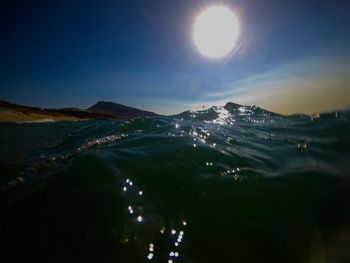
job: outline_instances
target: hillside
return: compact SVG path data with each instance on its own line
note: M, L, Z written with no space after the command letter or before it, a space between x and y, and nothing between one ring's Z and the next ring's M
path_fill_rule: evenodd
M52 109L33 107L19 105L4 101L0 100L0 122L39 122L62 121L76 121L94 119L119 119L123 117L117 116L112 116L104 114L100 114L79 109L74 108L58 109Z
M141 110L136 108L131 107L116 103L100 101L88 109L89 112L93 112L94 113L110 115L112 116L117 115L123 117L142 117L153 116L157 116L157 114L153 112Z

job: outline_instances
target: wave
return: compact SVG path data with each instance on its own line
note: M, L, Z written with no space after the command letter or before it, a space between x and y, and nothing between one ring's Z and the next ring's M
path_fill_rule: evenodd
M207 262L258 262L277 259L289 262L310 261L321 250L320 243L324 244L322 253L336 260L347 258L350 254L340 248L348 243L340 233L349 233L349 209L346 201L350 198L349 162L350 156L349 111L308 116L304 115L282 116L259 108L228 103L223 107L217 106L201 111L188 111L172 116L158 116L119 121L102 121L38 123L21 126L17 124L2 124L1 134L0 167L2 174L0 185L1 208L4 216L1 220L2 241L7 242L8 251L18 251L32 259L58 261L89 260L132 262L154 261ZM339 252L329 253L335 245Z

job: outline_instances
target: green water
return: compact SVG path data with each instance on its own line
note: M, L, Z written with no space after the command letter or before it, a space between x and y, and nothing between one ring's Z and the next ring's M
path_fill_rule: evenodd
M350 262L350 112L331 113L313 117L301 116L283 117L252 107L240 107L230 103L226 108L218 107L199 112L189 112L169 117L138 118L130 121L96 121L37 124L0 124L0 262Z

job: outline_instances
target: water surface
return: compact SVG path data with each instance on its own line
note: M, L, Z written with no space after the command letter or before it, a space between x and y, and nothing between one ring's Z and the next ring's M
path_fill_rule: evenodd
M350 181L349 177L350 149L350 112L329 113L318 116L281 116L253 107L243 107L230 103L226 107L216 107L203 111L185 112L179 115L167 117L137 118L129 121L98 121L25 124L0 124L0 223L1 257L12 262L260 262L350 262Z

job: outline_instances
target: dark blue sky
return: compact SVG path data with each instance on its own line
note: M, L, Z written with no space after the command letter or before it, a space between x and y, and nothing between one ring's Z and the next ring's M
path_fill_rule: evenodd
M184 0L74 1L17 1L13 0L0 3L0 98L21 104L51 107L75 106L85 108L100 100L113 101L139 107L143 104L148 109L164 113L178 112L190 108L219 103L230 100L242 103L256 104L281 112L330 110L350 106L349 76L350 40L350 5L347 1L297 0L250 0L222 1ZM193 44L192 27L195 17L203 8L214 4L226 4L236 15L240 23L239 49L231 58L220 60L211 60L200 55Z

